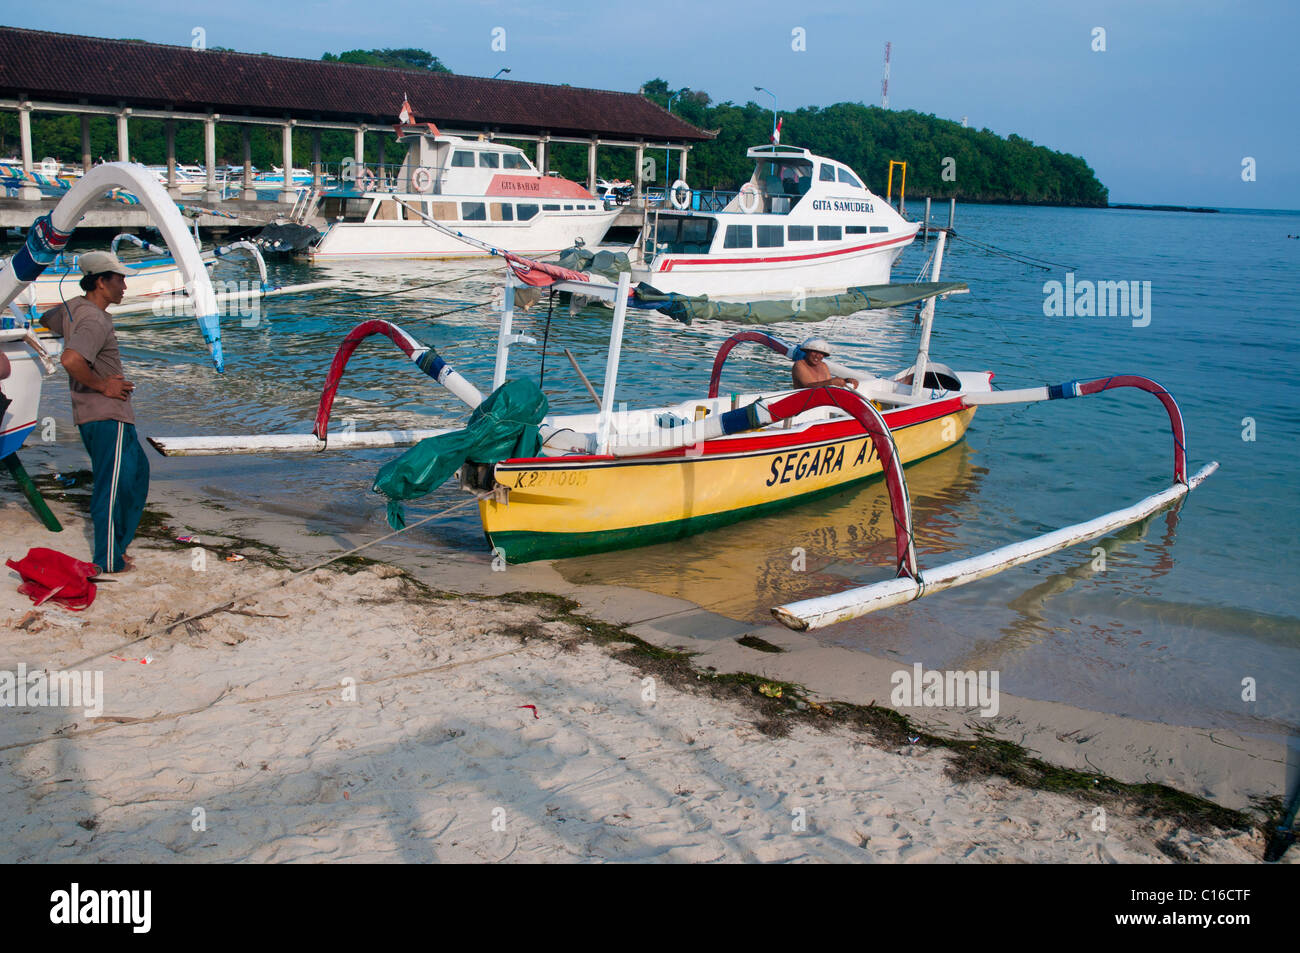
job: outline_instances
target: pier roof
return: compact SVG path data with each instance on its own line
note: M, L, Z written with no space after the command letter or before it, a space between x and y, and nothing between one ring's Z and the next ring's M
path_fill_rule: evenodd
M395 124L404 96L409 98L418 121L432 121L450 128L491 130L503 136L511 132L585 138L636 139L690 143L713 138L639 94L215 50L0 27L0 96L97 105L219 113L235 122L241 114L265 118L317 119L383 125Z

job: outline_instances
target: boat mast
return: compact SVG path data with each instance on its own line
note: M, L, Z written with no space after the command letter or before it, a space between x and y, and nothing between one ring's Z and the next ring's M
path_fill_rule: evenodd
M936 297L931 297L926 302L923 312L923 321L920 341L914 367L912 397L919 397L924 389L925 375L928 363L929 346L935 308ZM939 230L930 280L938 283L945 246L947 230Z
M603 454L608 453L611 416L613 410L630 282L630 272L625 271L620 273L618 281L601 403L597 432L597 453Z
M537 344L536 339L528 335L512 333L515 297L514 290L516 283L513 270L507 265L503 290L502 313L499 330L493 379L492 390L496 390L505 382L509 358L509 348L516 343Z

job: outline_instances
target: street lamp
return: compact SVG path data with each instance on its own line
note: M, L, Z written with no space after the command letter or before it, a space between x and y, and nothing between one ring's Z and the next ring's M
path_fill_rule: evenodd
M495 79L502 75L503 73L507 74L511 72L510 68L506 67L499 70L497 72L492 78Z
M777 128L777 96L769 90L759 86L755 86L753 90L765 93L773 98L773 137L775 137Z
M666 190L671 180L671 151L667 146L665 150L666 158L666 167L665 180ZM668 104L668 110L670 114L673 102L681 95L682 89L671 95Z

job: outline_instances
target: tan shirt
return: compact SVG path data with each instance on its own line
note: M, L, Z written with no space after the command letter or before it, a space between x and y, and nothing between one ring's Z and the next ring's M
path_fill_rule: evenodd
M125 376L117 340L110 315L83 296L78 296L46 312L41 319L44 325L64 339L64 347L79 353L98 377ZM108 397L81 384L70 377L71 402L75 424L109 420L134 424L133 407L129 396L125 400Z

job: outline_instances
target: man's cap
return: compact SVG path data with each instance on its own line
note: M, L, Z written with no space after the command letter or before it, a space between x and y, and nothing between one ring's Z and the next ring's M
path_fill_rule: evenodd
M829 345L824 338L816 337L811 337L804 341L800 348L803 352L814 351L819 352L827 356L831 355L831 350Z
M86 275L95 275L112 272L125 276L129 276L133 273L111 252L101 251L94 251L78 256L78 265L82 273Z

